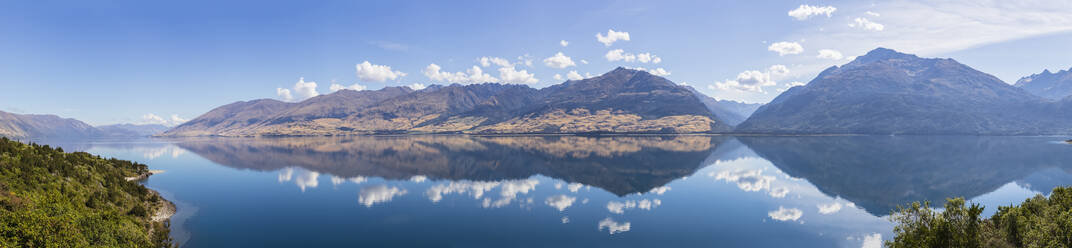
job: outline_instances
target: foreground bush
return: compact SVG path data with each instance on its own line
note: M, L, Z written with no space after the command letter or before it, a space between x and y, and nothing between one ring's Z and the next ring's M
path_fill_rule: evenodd
M997 213L988 219L979 218L984 208L976 204L966 205L962 198L948 199L942 212L932 210L927 202L910 204L906 207L899 207L890 217L897 225L894 230L895 237L886 243L886 247L1072 247L1072 188L1056 187L1048 198L1040 195L1028 199L1017 206L999 207Z
M157 195L138 183L124 179L147 173L146 165L115 159L105 159L84 152L64 153L62 149L50 147L46 145L24 144L5 138L0 138L0 247L171 247L167 222L151 222L151 216L164 202Z

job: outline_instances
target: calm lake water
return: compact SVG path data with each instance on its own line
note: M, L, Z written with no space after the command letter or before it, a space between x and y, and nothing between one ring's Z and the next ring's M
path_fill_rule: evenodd
M540 136L508 137L436 136L392 136L388 137L308 138L202 138L194 139L73 142L49 142L69 149L142 162L165 172L144 182L178 204L179 211L172 221L174 238L185 247L334 247L343 246L402 247L869 247L891 237L892 225L885 217L899 204L924 200L941 203L945 198L961 196L985 206L989 216L999 205L1014 204L1036 194L1047 194L1054 186L1072 184L1072 146L1060 143L1065 137L854 136L844 137L618 136L614 137Z

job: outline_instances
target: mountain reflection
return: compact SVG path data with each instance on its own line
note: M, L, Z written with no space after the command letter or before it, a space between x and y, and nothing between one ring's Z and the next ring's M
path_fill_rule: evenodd
M950 136L912 136L902 137L850 136L846 137L739 137L738 139L763 158L768 160L785 173L793 177L806 179L824 193L846 199L876 215L886 215L898 205L914 201L926 200L940 204L948 197L964 197L968 199L991 192L1008 183L1015 181L1038 192L1048 193L1054 186L1071 183L1072 156L1067 145L1056 144L1046 137L972 137ZM825 211L834 211L831 205Z
M707 136L643 136L637 137L527 136L429 136L376 136L301 138L258 138L238 139L230 138L185 140L175 143L180 147L222 165L238 168L266 171L281 170L290 167L298 167L311 172L331 174L333 179L375 177L397 180L445 179L455 181L447 185L444 192L473 191L473 185L460 185L468 182L514 180L522 181L538 174L570 182L568 187L574 191L583 184L598 187L618 195L647 192L660 187L675 179L688 176L704 165L726 138ZM508 203L512 198L504 197L487 204L492 206ZM432 201L443 193L427 192Z

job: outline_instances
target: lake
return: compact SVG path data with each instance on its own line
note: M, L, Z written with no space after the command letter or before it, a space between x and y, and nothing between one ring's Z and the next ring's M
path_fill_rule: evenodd
M185 247L326 247L351 246L390 247L872 247L891 237L893 225L886 218L899 204L928 200L940 205L948 197L963 197L986 207L987 217L999 206L1014 204L1037 194L1048 194L1053 187L1072 183L1072 146L1061 143L1063 137L865 136L798 137L662 136L491 136L423 135L346 137L149 139L72 142L42 142L110 157L138 161L165 172L151 177L144 183L177 204L179 211L172 219L173 237Z

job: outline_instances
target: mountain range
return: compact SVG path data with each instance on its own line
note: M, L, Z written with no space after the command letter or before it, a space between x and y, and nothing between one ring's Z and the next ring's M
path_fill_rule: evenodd
M843 65L829 67L806 85L790 88L765 105L714 99L692 88L643 71L620 67L597 77L568 81L540 89L522 85L490 83L463 85L434 85L417 91L408 87L388 87L377 90L341 90L294 103L267 99L237 102L216 108L192 120L162 132L163 126L142 127L127 125L93 127L80 121L49 115L22 115L0 112L0 135L12 137L105 137L158 135L174 137L189 136L303 136L436 133L489 134L733 133L750 134L921 134L1016 135L1072 134L1072 72L1065 70L1054 73L1048 71L1022 78L1014 86L948 58L924 58L884 48L878 48Z
M541 89L535 89L527 86L491 83L464 85L434 86L419 90L413 90L407 87L388 87L378 90L359 91L343 90L294 103L266 99L234 103L222 106L164 133L163 136L273 136L429 133L509 134L530 133L706 133L729 132L733 128L718 113L712 112L704 102L706 97L689 88L640 70L618 68L601 76L580 80L573 80ZM743 119L740 114L728 118Z
M1015 84L1016 87L1019 87L1033 94L1052 100L1060 100L1072 95L1072 67L1068 70L1062 70L1055 73L1045 70L1041 73L1032 75L1019 79Z
M879 47L845 65L829 67L808 84L789 89L759 109L747 120L737 126L736 133L793 134L945 134L1002 135L1072 134L1072 119L1069 101L1054 102L1035 95L1024 89L1007 84L993 76L973 69L952 59L923 58Z
M70 118L64 118L54 115L35 115L17 114L0 111L0 136L25 139L30 138L75 138L130 137L146 137L161 133L169 128L165 126L156 124L137 125L133 124L122 124L101 126L95 127L81 121Z

